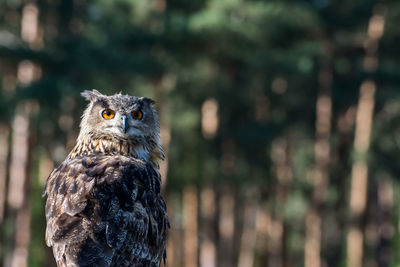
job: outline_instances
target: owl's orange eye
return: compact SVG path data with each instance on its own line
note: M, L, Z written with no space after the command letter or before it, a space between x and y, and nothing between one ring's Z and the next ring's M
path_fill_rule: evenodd
M114 118L115 114L115 112L113 110L109 109L105 109L104 111L103 109L102 116L105 119L110 119Z
M137 120L141 120L143 116L143 113L139 110L135 110L131 112L132 118Z

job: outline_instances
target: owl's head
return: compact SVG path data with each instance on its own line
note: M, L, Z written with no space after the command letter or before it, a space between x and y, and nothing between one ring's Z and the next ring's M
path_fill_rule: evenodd
M151 137L158 137L160 129L157 113L152 106L155 102L150 98L116 94L109 96L104 95L94 89L91 91L86 90L80 94L90 102L82 117L81 126L81 131L80 136L91 134L102 136L115 137L119 139L129 139L133 140Z

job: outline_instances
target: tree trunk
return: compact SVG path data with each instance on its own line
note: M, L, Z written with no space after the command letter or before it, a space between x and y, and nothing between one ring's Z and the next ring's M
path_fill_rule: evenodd
M216 220L215 197L215 190L211 187L203 188L200 196L201 200L200 210L201 212L201 231L200 250L200 267L216 267L216 243L214 227Z
M217 232L216 239L218 244L217 261L217 267L229 267L234 265L234 253L235 245L234 247L235 235L235 221L236 193L235 189L227 185L217 185L219 186L216 198L217 198L217 225ZM233 175L236 161L236 145L232 137L226 137L221 144L221 158L220 162L221 166L221 171L225 178Z
M374 104L375 87L375 83L371 81L366 81L361 85L359 103L357 112L355 140L354 149L359 158L353 165L352 170L350 198L350 227L347 238L347 266L362 267L363 251L363 233L362 220L365 210L367 199L368 168L365 157L368 150L371 130Z
M173 266L182 267L184 266L183 243L183 223L180 215L183 211L182 210L182 202L180 198L177 194L173 193L168 195L167 202L166 200L169 219L170 217L171 228L169 231L167 243L167 262L166 266Z
M29 137L30 137L29 130L29 118L26 104L17 107L17 112L12 126L13 132L12 154L10 166L10 181L8 191L8 203L12 212L16 217L15 228L14 246L9 266L14 267L23 267L28 266L28 253L30 238L30 218L29 193L28 189L30 185L29 166L29 156L30 152Z
M184 188L183 203L183 216L184 238L184 262L186 267L198 267L198 255L197 251L198 245L198 215L197 217L198 210L198 206L197 189L193 186L187 186Z
M168 168L168 152L171 139L171 133L170 118L168 114L171 114L171 110L169 102L167 97L167 93L175 86L176 78L173 74L164 74L160 80L155 81L153 86L155 98L157 102L156 107L159 115L160 125L160 136L163 148L165 154L165 158L160 164L160 172L162 180L162 189L164 190L166 186L167 182Z
M256 230L256 226L257 212L258 208L255 201L250 200L254 195L254 191L253 194L247 194L246 199L248 199L245 204L243 220L244 220L242 233L241 238L241 242L238 264L239 267L250 267L254 266L254 262L256 243L257 234Z
M4 124L1 124L0 127L0 182L0 225L2 224L4 216L4 210L6 193L7 171L7 165L9 153L9 127Z
M218 267L228 267L233 266L234 234L235 229L234 228L234 215L235 199L233 189L227 187L222 190L220 199L218 203L220 212L219 215L219 219L218 228L220 240L219 239L218 260Z
M348 180L351 170L351 155L353 143L353 133L356 109L356 106L350 106L344 113L339 115L337 122L337 130L338 142L332 155L331 167L332 173L332 177L335 177L334 185L337 192L348 192ZM331 230L326 232L327 234L323 240L328 240L326 250L326 259L329 264L333 266L339 266L343 260L345 252L343 249L343 240L345 240L347 223L348 197L346 193L340 193L335 203L334 212L335 220L332 221L330 226Z
M30 194L31 179L30 174L30 164L31 152L33 147L32 142L32 128L30 124L30 118L38 109L36 103L30 102L26 102L17 106L12 128L13 132L12 145L12 155L10 165L10 177L8 197L8 204L15 214L15 227L14 246L9 264L12 267L23 267L28 266L28 261L30 237L30 231L31 209L29 200ZM35 3L27 1L22 10L21 23L21 39L32 49L39 49L43 46L39 25L39 9ZM17 75L19 84L25 87L41 77L41 68L30 60L22 60L18 65Z
M350 197L350 226L347 237L347 266L355 267L359 267L363 266L363 246L364 242L363 231L363 224L362 220L364 215L367 201L368 177L367 155L369 150L375 100L376 84L374 80L368 79L361 83L356 119L356 126L354 144L354 153L356 157L355 161L352 167ZM386 11L386 6L378 5L373 9L373 14L369 22L368 35L365 44L365 48L366 54L364 60L364 67L367 72L371 73L375 72L378 66L377 49L384 30L384 15Z
M322 240L322 208L325 194L329 181L330 149L330 139L332 112L331 86L332 82L331 55L331 50L330 43L326 43L326 52L327 56L322 63L318 78L319 82L319 90L316 105L316 131L315 136L316 140L314 149L315 153L315 168L313 172L312 182L313 186L313 192L310 206L306 216L305 258L305 267L318 267L322 266L321 258Z
M279 138L273 141L271 151L271 157L273 165L273 172L277 180L275 200L276 210L271 218L268 230L269 234L268 243L268 266L285 267L288 265L288 260L286 257L287 253L286 249L286 241L285 239L287 236L284 218L282 211L284 210L288 197L289 187L292 181L292 171L289 158L289 148L287 140L282 138Z
M269 230L271 226L271 219L269 214L267 210L263 204L266 204L263 202L261 202L257 210L255 226L256 230L256 247L255 251L259 256L255 260L256 264L259 263L259 264L255 266L268 266L264 263L269 263L269 251L268 246L269 234Z

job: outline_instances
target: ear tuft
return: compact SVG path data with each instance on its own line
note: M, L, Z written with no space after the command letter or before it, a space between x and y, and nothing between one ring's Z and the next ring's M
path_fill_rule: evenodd
M150 105L153 105L157 102L152 99L147 97L142 97L141 100L146 103Z
M86 100L92 102L96 101L105 96L100 93L100 92L95 89L90 90L86 90L81 93L81 96Z

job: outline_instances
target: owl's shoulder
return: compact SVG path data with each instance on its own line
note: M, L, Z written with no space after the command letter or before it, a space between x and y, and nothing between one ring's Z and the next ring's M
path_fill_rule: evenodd
M63 180L75 180L73 181L81 180L89 182L96 178L98 185L106 181L109 182L121 177L121 172L125 172L128 170L143 170L149 167L145 162L134 158L121 155L90 155L86 156L78 156L64 161L56 168L52 171L48 177L44 188L43 195L50 193L50 189L55 190L57 189L59 193L63 194L68 189L61 186Z
M47 219L55 218L63 214L73 216L83 211L87 204L87 200L95 196L92 194L99 188L106 184L114 184L121 185L119 181L131 178L140 178L144 176L148 178L150 171L147 165L138 160L123 156L92 155L92 156L77 157L72 159L68 159L61 163L57 168L52 171L47 179L45 187L43 192L43 196L47 195L45 213ZM118 189L114 187L114 191L109 194L117 193ZM156 176L155 173L150 176Z

